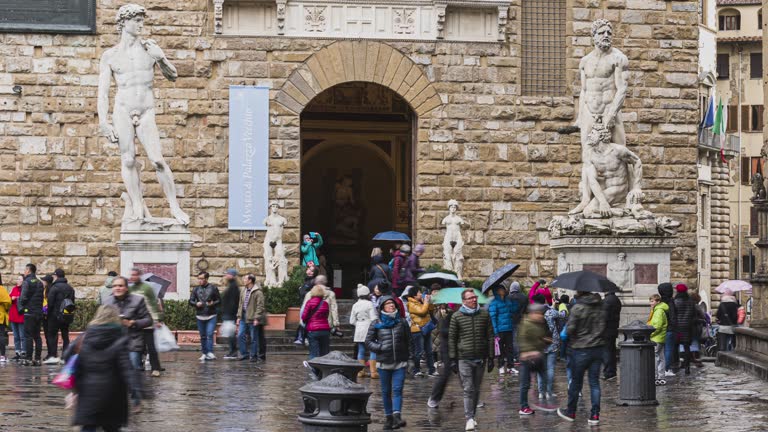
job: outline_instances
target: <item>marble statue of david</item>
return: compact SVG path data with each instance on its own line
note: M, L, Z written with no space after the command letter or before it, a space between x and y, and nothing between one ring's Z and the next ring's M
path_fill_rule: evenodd
M124 221L154 222L163 220L152 218L144 202L140 179L140 166L136 159L135 137L140 141L150 162L157 173L158 180L169 203L171 214L177 224L188 225L189 217L180 207L177 200L173 174L162 156L160 138L155 119L155 102L153 94L154 68L156 64L168 80L176 81L177 71L154 40L139 38L147 11L144 7L134 4L127 4L119 8L116 19L118 31L122 34L118 44L104 52L100 60L97 109L101 133L113 143L118 143L121 156L121 170L127 193L123 195L126 202ZM109 89L113 77L117 86L112 115L112 124L108 121L109 105Z

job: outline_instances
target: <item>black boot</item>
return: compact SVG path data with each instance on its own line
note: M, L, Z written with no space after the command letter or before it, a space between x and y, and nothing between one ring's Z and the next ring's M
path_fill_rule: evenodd
M393 428L393 416L391 415L387 415L386 418L383 430L392 430Z
M685 368L685 373L686 375L690 375L690 365L686 365Z
M393 429L398 429L406 426L406 421L404 421L401 417L401 413L397 412L398 413L394 413L393 425Z

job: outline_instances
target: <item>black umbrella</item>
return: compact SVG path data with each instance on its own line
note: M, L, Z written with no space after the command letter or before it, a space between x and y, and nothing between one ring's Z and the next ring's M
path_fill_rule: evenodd
M510 263L498 269L491 274L484 282L482 286L482 293L485 294L489 290L498 286L517 270L521 266L518 264Z
M551 287L567 289L576 291L595 292L617 292L621 290L617 285L604 276L590 271L584 270L580 271L564 273L558 276L555 280L550 283Z

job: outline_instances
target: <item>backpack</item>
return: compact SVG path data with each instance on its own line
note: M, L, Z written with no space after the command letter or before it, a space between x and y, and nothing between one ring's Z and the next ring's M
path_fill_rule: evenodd
M74 321L74 315L76 308L76 306L73 301L68 298L66 298L61 301L59 312L58 310L58 317L59 321L70 324Z

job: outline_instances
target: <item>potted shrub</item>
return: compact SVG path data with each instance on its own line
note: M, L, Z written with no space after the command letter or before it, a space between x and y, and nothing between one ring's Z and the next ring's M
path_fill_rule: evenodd
M286 313L291 302L291 295L295 293L289 293L285 288L279 287L281 288L270 288L265 290L265 300L267 311L268 312L266 330L285 330Z
M286 324L298 324L300 321L300 307L303 301L299 296L299 289L304 282L305 270L302 266L295 266L292 270L288 280L284 282L281 288L287 291L287 292L291 297L291 301L286 313Z

